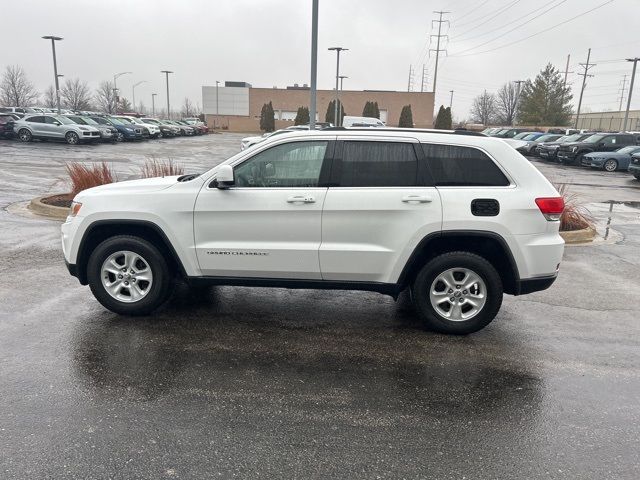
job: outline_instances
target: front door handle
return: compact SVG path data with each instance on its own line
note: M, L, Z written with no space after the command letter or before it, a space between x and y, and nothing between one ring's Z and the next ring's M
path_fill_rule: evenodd
M408 195L403 197L402 198L402 202L407 203L414 202L423 203L427 203L432 202L432 198L430 196L412 195Z
M315 203L315 198L312 196L307 196L299 195L297 196L290 196L287 198L287 202L290 203Z

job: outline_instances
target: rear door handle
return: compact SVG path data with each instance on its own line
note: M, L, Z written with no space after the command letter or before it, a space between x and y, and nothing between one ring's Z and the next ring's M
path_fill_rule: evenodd
M315 203L315 198L312 196L306 196L300 195L298 196L290 196L287 198L287 202L290 203Z
M432 202L432 198L430 196L412 195L409 195L402 197L402 202L409 203L411 202L426 203Z

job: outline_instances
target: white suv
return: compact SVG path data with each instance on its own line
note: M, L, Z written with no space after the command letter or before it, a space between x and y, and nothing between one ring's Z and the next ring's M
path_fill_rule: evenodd
M443 332L465 334L484 328L497 315L504 293L519 295L547 288L555 281L565 245L558 233L563 201L553 186L528 161L503 141L466 132L387 129L345 129L295 133L272 137L201 174L128 181L89 189L78 194L62 230L63 251L70 273L89 286L103 306L122 315L150 314L168 298L175 276L197 284L367 290L396 296L409 287L418 313L430 328Z

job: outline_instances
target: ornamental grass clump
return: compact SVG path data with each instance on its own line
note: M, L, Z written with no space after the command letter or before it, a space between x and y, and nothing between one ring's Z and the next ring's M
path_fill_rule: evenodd
M586 208L578 202L578 198L577 195L569 192L567 184L563 184L557 189L563 199L565 206L562 214L560 218L560 231L571 231L580 230L588 228L594 228L594 220Z
M72 198L80 192L87 189L97 186L112 183L117 181L115 173L107 163L103 162L96 164L86 165L78 163L66 163L66 169L71 182L71 186L70 197Z
M157 159L152 157L145 161L145 164L141 167L140 174L142 178L148 178L169 176L184 175L184 167L175 163L171 158L166 161Z

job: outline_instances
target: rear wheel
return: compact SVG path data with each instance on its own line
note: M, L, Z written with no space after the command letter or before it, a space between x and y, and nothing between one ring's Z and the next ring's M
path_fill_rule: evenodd
M617 170L618 166L618 162L614 159L609 159L604 162L604 163L603 167L605 171L610 172L614 172Z
M77 133L73 132L68 132L65 136L66 142L71 145L76 145L80 143L80 139Z
M427 263L419 272L412 285L412 296L420 317L429 328L442 333L457 334L467 334L475 332L483 328L491 322L499 310L502 302L503 288L499 274L489 262L478 255L466 252L452 252L438 256Z
M91 254L87 268L87 275L90 287L97 300L106 308L116 313L124 315L147 315L164 303L168 297L171 277L169 268L162 254L153 244L139 237L127 236L116 236L102 242Z
M27 129L22 129L18 131L18 136L21 142L28 142L32 141L33 136L32 136L31 132Z

